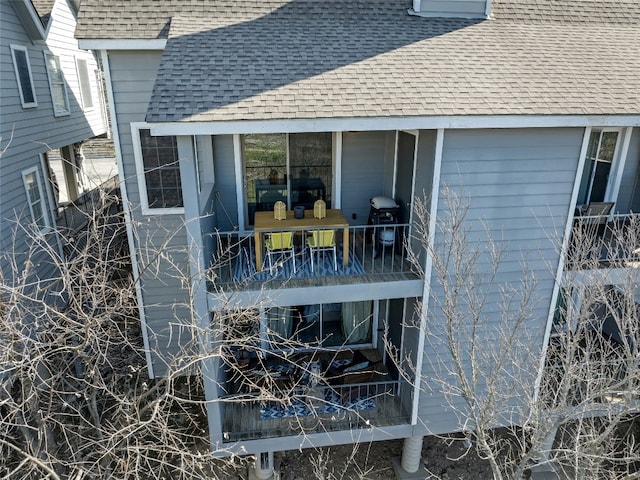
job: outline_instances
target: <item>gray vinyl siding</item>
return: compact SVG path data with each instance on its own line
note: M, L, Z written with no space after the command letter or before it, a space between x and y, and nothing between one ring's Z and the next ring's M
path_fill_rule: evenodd
M436 130L421 130L418 137L417 160L414 175L414 189L412 201L412 208L415 207L416 202L425 202L426 208L430 207L435 162ZM411 245L415 252L419 252L417 258L421 265L425 265L425 260L424 250L417 235L416 223L420 220L414 216L413 219L414 224L411 228L410 238L412 239ZM410 220L406 219L407 223Z
M341 189L342 203L341 208L348 221L353 225L366 225L370 209L369 198L387 193L388 179L393 177L393 144L395 140L395 132L373 132L344 132L343 137L342 166L342 184Z
M577 129L486 130L445 131L441 171L438 219L445 218L448 213L442 187L448 187L465 199L469 207L463 228L469 228L468 248L487 245L487 232L505 248L506 253L499 267L496 284L488 288L486 294L486 307L483 311L481 330L489 338L497 328L500 315L500 287L517 287L521 284L525 267L536 278L535 299L526 326L530 344L536 350L541 347L554 283L554 274L559 261L558 248L570 208L570 202L584 131ZM435 379L446 379L446 367L433 360L441 358L448 362L444 339L426 341L424 352L422 377L426 394L421 395L419 406L420 423L426 424L426 432L439 433L460 430L461 426ZM445 321L435 302L429 299L428 326L441 335ZM434 271L431 280L432 296L442 295L442 288ZM527 369L532 383L537 372L537 364L530 364ZM483 257L478 264L479 273L491 266ZM442 233L436 229L436 249L442 245ZM478 280L477 289L486 288L482 274Z
M233 141L233 136L229 135L214 136L214 158L215 190L215 197L214 202L217 228L222 232L231 231L239 225L237 211L238 211L236 198L239 194L236 189L235 177L236 178Z
M420 13L426 14L430 16L441 16L445 17L449 16L466 17L485 17L486 0L422 0Z
M635 128L632 134L624 170L618 195L615 207L616 213L628 213L632 212L636 213L640 212L640 194L636 193L637 189L640 189L640 129Z
M62 58L73 59L78 52L73 39L73 31L68 22L74 20L65 16L66 2L57 2L55 9L58 14L52 18L52 25L46 43L32 43L10 2L2 1L0 5L0 151L0 233L0 257L16 254L17 270L22 271L21 264L33 243L20 227L16 229L16 219L22 227L32 220L27 204L27 198L21 172L34 167L38 168L49 225L55 227L55 206L47 188L47 176L42 166L41 155L47 151L82 141L104 132L105 128L101 121L96 123L86 117L74 101L74 96L69 89L70 115L55 117L45 65L44 51L48 49ZM27 48L37 106L30 108L22 108L10 45L19 45ZM39 268L33 274L42 279L55 277L57 270L50 261L50 254L41 249L36 249L31 260ZM6 259L0 258L0 267L7 283L13 275ZM46 238L53 252L58 254L58 239L52 232ZM62 69L66 79L71 75L65 62ZM66 81L72 86L73 79Z
M155 376L161 376L166 372L167 366L180 357L181 349L189 345L191 340L187 326L192 323L188 287L189 264L183 214L142 215L140 208L140 195L131 135L131 123L144 121L153 83L161 58L161 52L149 51L130 52L112 51L109 55L110 69L124 171L120 173L126 180L126 189L134 223L138 228L139 242L136 249L141 274L141 286L146 324Z

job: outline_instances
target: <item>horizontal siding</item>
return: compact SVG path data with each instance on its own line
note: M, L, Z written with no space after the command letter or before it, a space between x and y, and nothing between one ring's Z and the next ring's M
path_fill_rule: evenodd
M469 207L462 228L468 232L467 248L488 247L488 235L505 251L494 284L488 283L492 264L487 254L480 258L475 270L474 289L486 303L478 331L485 345L493 345L501 317L502 287L519 288L524 274L531 274L536 278L535 297L526 327L535 348L541 348L554 282L554 274L559 262L559 247L566 222L584 131L580 129L553 129L515 130L474 130L445 132L440 183L464 198ZM429 304L429 324L435 334L434 341L427 341L423 362L423 379L427 393L420 397L419 414L429 432L436 433L460 430L460 420L448 405L437 379L454 381L445 374L448 367L446 345L441 336L445 320L432 297ZM442 299L442 288L434 271L431 283L431 295ZM438 218L448 216L446 200L440 191ZM442 233L436 231L436 248L442 247ZM529 371L534 374L537 366L532 364Z
M395 141L395 132L344 132L343 137L342 168L342 203L341 208L348 221L353 225L366 225L370 208L369 199L375 196L384 194L386 184L385 179L393 176L393 158L389 159L388 156L393 154L393 150L387 147ZM352 219L355 213L356 218Z
M234 227L239 225L238 218L238 211L236 199L237 195L235 179L236 178L233 140L233 136L229 135L214 136L213 142L214 154L215 197L214 201L216 217L216 224L220 231L232 231Z
M103 107L96 75L98 64L92 52L79 49L77 40L73 36L76 26L76 21L68 2L57 0L51 13L53 20L47 38L47 46L52 53L60 57L61 67L63 71L67 85L72 115L72 119L78 122L76 128L85 128L87 124L95 135L106 133L106 126L102 109ZM89 75L89 80L93 98L93 107L87 109L82 105L79 79L77 74L76 59L82 59L86 61ZM80 118L84 122L79 122Z
M64 77L70 85L75 81L75 65L69 65L66 59L72 59L77 54L88 55L95 66L95 62L90 53L77 50L73 36L73 20L66 1L57 1L47 44L33 43L27 35L10 2L0 2L0 110L2 117L0 124L0 150L3 150L0 168L0 251L11 256L15 252L26 252L32 242L19 227L16 234L12 234L18 218L23 226L31 220L21 172L38 166L42 186L45 187L45 179L41 164L40 154L63 146L82 141L104 132L104 125L95 126L74 103L73 95L70 91L71 115L59 117L54 116L44 56L47 49L61 56ZM22 107L10 48L12 44L26 47L34 85L37 107L26 109ZM56 271L46 260L47 253L39 253L32 261L41 266L38 275L45 279ZM51 198L45 198L46 207L50 214L49 224L54 224ZM47 236L53 248L57 249L57 239L53 236ZM5 260L2 266L5 275L9 270ZM17 257L19 271L21 259Z
M138 226L139 243L136 250L141 269L149 272L142 276L142 295L155 375L164 375L167 365L180 356L182 345L187 345L190 340L183 326L191 324L191 313L189 309L188 277L189 266L184 215L164 215L142 216L140 208L140 197L131 134L131 123L144 121L155 77L161 58L161 52L148 51L134 52L114 51L108 53L123 163L127 195L132 211L133 222Z

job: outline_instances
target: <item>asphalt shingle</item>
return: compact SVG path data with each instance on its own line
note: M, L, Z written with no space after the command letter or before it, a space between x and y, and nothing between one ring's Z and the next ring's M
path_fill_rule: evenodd
M83 0L77 36L88 38L108 30L111 38L155 38L170 33L147 113L147 121L211 121L393 116L467 115L640 114L640 5L637 1L493 0L493 19L483 20L424 18L407 15L406 7L393 0L353 0L227 1L184 0L179 2L156 0L129 2L123 13L132 16L132 22L96 31L101 18L110 27L110 9L119 2Z

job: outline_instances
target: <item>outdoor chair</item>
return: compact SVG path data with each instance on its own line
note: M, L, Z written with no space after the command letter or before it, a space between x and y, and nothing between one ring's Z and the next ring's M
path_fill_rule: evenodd
M593 223L605 223L614 205L614 202L592 202L587 205L584 205L580 212L580 216L585 217L595 217Z
M333 251L334 271L337 271L337 258L335 238L335 230L315 230L307 239L307 245L309 249L311 258L311 271L314 272L314 254L319 254L320 251Z
M579 225L582 225L583 230L592 232L592 234L602 235L609 219L609 216L614 206L614 202L591 202L580 209L578 217Z
M272 233L266 238L265 243L269 264L270 273L273 274L274 267L277 267L277 263L275 263L272 257L281 255L287 253L291 254L293 265L293 272L296 273L295 252L293 242L293 232L280 232Z

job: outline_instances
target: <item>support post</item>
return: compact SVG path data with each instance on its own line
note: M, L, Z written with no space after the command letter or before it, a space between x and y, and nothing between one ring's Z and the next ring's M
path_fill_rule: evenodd
M423 436L416 436L414 437L405 438L401 458L396 457L392 458L392 466L397 480L425 480L433 477L426 468L422 459L422 454Z
M254 470L254 475L256 479L261 480L268 480L272 478L274 473L274 465L273 467L274 457L273 452L261 452L256 454Z
M401 463L401 467L408 473L414 473L418 471L421 465L421 454L423 442L423 436L413 437L405 438L402 452Z

